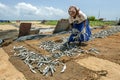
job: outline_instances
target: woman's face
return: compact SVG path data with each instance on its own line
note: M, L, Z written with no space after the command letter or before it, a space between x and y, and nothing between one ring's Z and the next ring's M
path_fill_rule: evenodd
M75 17L77 12L75 8L74 7L70 7L72 8L69 8L68 12L71 17Z

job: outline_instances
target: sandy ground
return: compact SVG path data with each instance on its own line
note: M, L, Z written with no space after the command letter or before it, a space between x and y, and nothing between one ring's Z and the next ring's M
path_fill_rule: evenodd
M107 37L102 39L101 37L99 40L99 38L92 41L88 42L89 45L85 46L85 48L95 48L99 50L100 52L100 54L94 55L96 57L109 60L109 61L114 62L120 65L120 32L115 34L111 36L109 36Z
M19 71L10 63L9 58L9 57L5 51L4 53L4 51L1 47L0 49L0 80L26 80L23 74Z
M117 43L120 43L119 38L120 40L120 33L117 33L117 34L107 37L103 39L96 39L87 43L86 42L87 46L82 46L83 49L96 48L100 50L100 53L98 54L90 53L92 54L86 54L80 55L80 58L75 59L75 62L73 58L71 63L70 57L66 63L68 67L69 64L69 66L65 72L66 73L61 74L58 72L53 76L55 77L45 77L40 74L35 74L31 73L28 67L19 59L15 57L11 57L10 60L11 63L14 64L15 67L24 74L27 79L30 80L36 79L36 80L40 79L47 80L53 79L54 80L58 79L66 80L70 80L71 77L71 80L98 80L98 76L99 77L96 73L97 71L104 70L108 71L108 74L106 76L102 77L100 77L100 80L118 80L120 79L119 75L120 69L119 63L120 61L119 52L120 44ZM47 52L40 50L37 45L40 43L40 40L28 40L30 41L20 42L19 43L17 42L13 43L10 45L4 48L9 55L9 56L13 55L13 53L9 51L12 50L13 46L16 45L23 45L33 51L44 53L48 54L47 53ZM58 40L63 36L69 36L67 35L61 35L53 37L47 39L47 38L40 39L43 41L44 40ZM18 67L18 66L22 66L23 67ZM30 76L28 75L29 73L30 75ZM116 47L117 45L117 49ZM18 63L19 61L19 65ZM74 63L74 67L73 65ZM91 57L92 56L94 57ZM93 79L90 79L91 78Z
M76 60L76 62L85 67L91 70L97 71L106 70L108 72L107 76L103 77L102 76L100 80L120 80L120 75L119 77L120 73L120 65L109 61L107 60L102 59L94 57L87 57L89 58L79 59L81 60Z
M12 29L18 30L18 28L17 28L12 25L0 25L0 31L9 30L14 30Z
M9 45L2 48L6 51L4 53L4 51L0 49L0 55L3 57L1 58L0 59L0 63L6 63L8 62L13 64L10 65L15 66L10 69L12 70L16 69L17 71L16 73L22 72L21 76L23 74L27 80L120 80L120 44L120 32L118 33L113 35L102 39L103 38L99 38L92 41L87 42L85 46L81 46L81 48L88 50L88 49L93 48L97 48L100 52L99 54L91 53L87 54L83 54L76 58L65 58L67 66L67 68L65 72L61 74L62 73L56 72L53 77L47 76L49 77L46 77L40 74L41 73L34 74L29 70L28 66L23 63L19 58L13 56L14 53L12 52L13 48L13 46L20 46L22 45L33 51L40 53L40 52L45 54L49 54L48 52L40 49L38 45L41 41L46 40L52 40L56 41L60 39L61 37L65 36L69 36L69 34L61 35L53 37L40 39L36 40L31 40L20 42L13 42ZM8 74L12 74L10 76L4 77L5 76L0 76L1 79L7 80L11 80L11 78L14 73L14 72L10 71L12 72L7 71L6 65L0 65L0 70L3 70L3 72L8 72ZM102 76L97 72L101 71L102 70L108 71L107 72L106 76L102 75ZM98 29L94 31L98 31L102 29ZM8 57L7 60L8 61L5 61L6 57ZM13 78L12 80L14 80L17 78ZM4 55L7 53L8 53L8 55ZM23 78L23 75L22 77L19 78ZM2 52L4 54L1 54ZM9 57L9 62L8 60ZM2 74L1 72L0 74Z
M32 27L39 28L51 28L56 26L53 25L47 25L35 23L32 23Z

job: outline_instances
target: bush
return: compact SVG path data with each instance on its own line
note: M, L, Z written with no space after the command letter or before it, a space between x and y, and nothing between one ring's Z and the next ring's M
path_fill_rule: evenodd
M91 16L87 18L91 21L95 21L95 19L96 21L95 16Z

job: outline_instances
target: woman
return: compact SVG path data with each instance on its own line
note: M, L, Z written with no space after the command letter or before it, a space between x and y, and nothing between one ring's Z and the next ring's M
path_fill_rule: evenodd
M71 42L78 41L81 46L81 42L84 42L89 40L91 33L91 31L89 27L89 22L86 15L81 11L79 10L74 6L70 6L68 10L69 16L70 14L69 21L70 25L71 23L72 29L72 33L69 38L68 43L69 45L70 43Z

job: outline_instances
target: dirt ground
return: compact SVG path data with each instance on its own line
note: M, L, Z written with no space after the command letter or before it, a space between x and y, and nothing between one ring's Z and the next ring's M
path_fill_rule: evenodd
M0 80L25 80L25 78L23 74L14 67L15 66L10 63L8 54L6 54L4 50L1 48L0 49Z
M94 55L94 56L100 58L108 60L112 62L114 62L120 65L120 32L118 33L117 33L111 36L109 36L103 39L96 39L87 43L90 44L84 48L89 48L93 47L99 49L100 50L100 54L95 55L97 54Z
M120 76L120 65L109 61L107 60L94 57L90 56L90 57L82 59L76 60L77 63L91 70L99 72L100 73L97 74L105 75L101 77L100 80L119 80L120 78L119 74ZM100 72L98 71L102 71Z
M94 40L90 41L86 43L83 43L87 45L82 45L81 48L87 50L91 48L95 48L99 50L101 52L97 54L93 53L88 53L82 54L76 57L70 58L68 58L66 57L61 60L64 60L67 66L67 68L64 73L60 73L60 71L59 70L55 72L54 76L43 76L43 75L39 73L35 74L30 71L27 65L24 64L22 60L21 60L17 57L13 56L14 52L13 51L13 46L21 46L21 45L26 47L29 49L38 53L43 53L44 55L49 54L48 52L40 49L38 45L41 41L46 40L51 40L58 41L61 37L65 36L69 36L69 34L61 35L48 38L46 38L35 40L31 40L20 42L12 42L10 45L2 47L4 50L9 56L9 60L12 64L18 71L17 73L21 72L25 77L28 80L120 80L120 44L120 32L113 35L102 39L103 38L98 38ZM92 32L94 32L102 30L103 29L96 29L96 30ZM4 79L6 80L10 80L9 76L8 75L8 79ZM1 54L2 56L6 56L7 55ZM0 70L6 70L1 68L0 68ZM0 52L1 53L2 53L1 49ZM22 75L21 79L23 77ZM10 68L13 69L15 68ZM2 77L1 80L3 79ZM1 63L1 59L0 61ZM6 62L8 62L7 60ZM13 76L12 74L11 76Z

